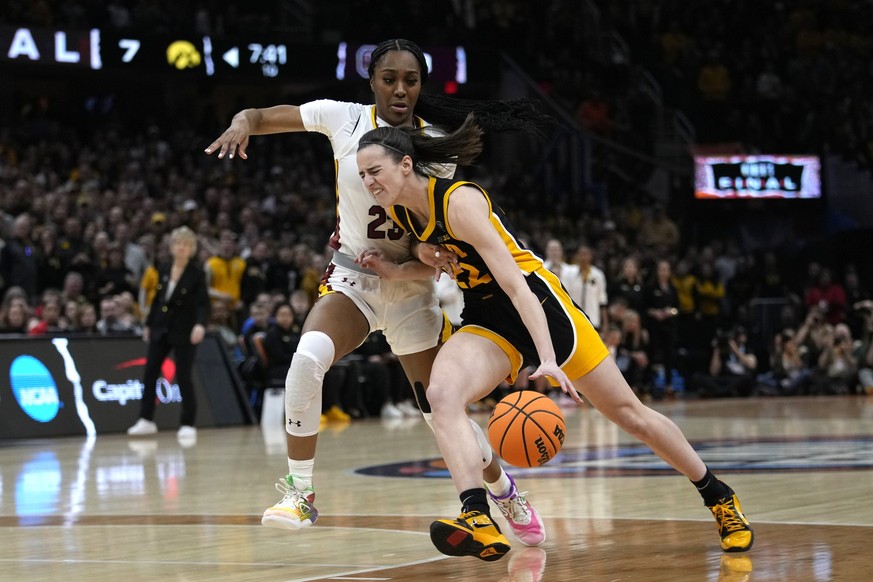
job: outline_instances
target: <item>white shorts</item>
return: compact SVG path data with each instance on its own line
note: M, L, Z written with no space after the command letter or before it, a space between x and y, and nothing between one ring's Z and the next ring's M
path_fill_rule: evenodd
M420 352L437 346L450 328L435 296L435 286L433 280L407 281L386 281L374 273L355 264L352 258L339 253L335 253L319 289L319 297L335 292L341 293L351 299L367 319L371 331L382 330L394 354L403 355Z

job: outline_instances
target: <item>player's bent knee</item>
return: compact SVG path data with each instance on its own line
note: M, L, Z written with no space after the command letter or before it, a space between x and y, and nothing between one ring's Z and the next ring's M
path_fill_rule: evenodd
M439 410L462 407L466 404L461 396L450 386L437 384L434 383L429 386L425 394L427 402L431 411L437 414Z
M286 377L286 412L301 412L307 409L314 396L320 394L325 373L333 361L335 351L332 339L322 332L313 331L302 334Z
M298 413L307 409L315 395L321 392L323 381L323 374L317 362L308 356L299 352L294 354L285 380L286 396L286 413Z

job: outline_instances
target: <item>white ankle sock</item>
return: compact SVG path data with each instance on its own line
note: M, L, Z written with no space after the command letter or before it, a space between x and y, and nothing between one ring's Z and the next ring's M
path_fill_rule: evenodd
M497 497L503 497L510 493L512 484L507 473L501 468L501 474L497 481L493 483L486 483L486 485L492 494Z
M301 491L312 487L314 464L314 459L304 460L295 460L288 458L289 473L293 476L293 483L296 488Z

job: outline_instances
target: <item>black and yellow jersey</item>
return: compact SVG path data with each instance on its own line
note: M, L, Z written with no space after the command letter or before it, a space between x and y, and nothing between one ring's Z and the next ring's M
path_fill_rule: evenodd
M493 205L486 191L475 183L430 177L428 189L430 219L426 225L419 224L407 208L395 205L388 211L397 224L421 241L444 246L459 256L461 273L457 273L456 282L464 293L463 323L457 333L469 333L483 337L497 344L507 355L510 365L509 381L514 382L517 373L524 364L538 365L537 349L516 307L494 279L483 259L471 244L456 238L445 214L451 194L461 186L470 186L480 191L487 201L490 212L489 220L501 237L524 275L528 286L543 308L557 361L572 380L587 373L608 356L608 351L585 314L572 301L557 276L545 267L541 258L524 246L514 233L501 209Z
M423 226L416 223L411 212L403 206L392 206L389 211L395 222L420 241L443 246L458 255L460 272L456 276L457 283L464 293L490 294L500 290L483 258L470 244L455 237L446 214L451 194L462 186L470 186L480 191L484 197L489 207L489 219L492 225L500 235L521 271L527 276L543 266L543 260L524 246L515 234L500 206L493 205L488 193L480 186L472 182L430 177L428 188L428 200L430 208L430 221Z

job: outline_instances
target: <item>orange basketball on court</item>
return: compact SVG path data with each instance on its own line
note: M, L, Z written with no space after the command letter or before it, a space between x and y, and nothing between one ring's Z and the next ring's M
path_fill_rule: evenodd
M543 465L552 459L558 452L563 444L565 433L565 420L559 407L549 397L535 391L526 390L511 393L497 403L488 422L488 438L495 452L509 464L519 467L534 467Z

